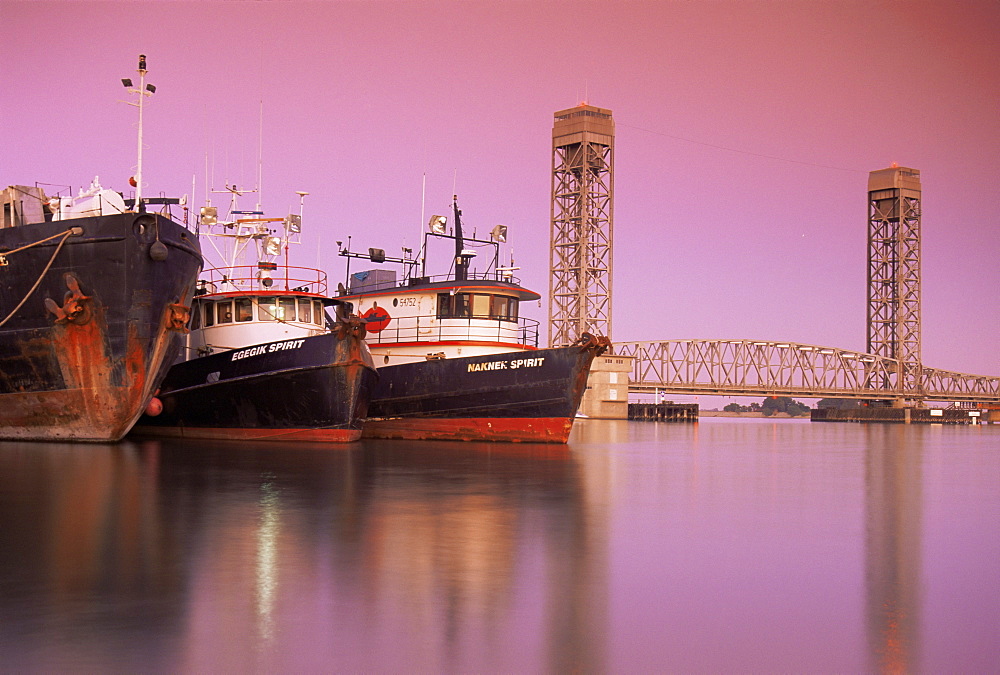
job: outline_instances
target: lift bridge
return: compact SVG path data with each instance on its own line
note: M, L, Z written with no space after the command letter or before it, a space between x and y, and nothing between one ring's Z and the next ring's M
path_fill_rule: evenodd
M773 395L884 401L900 408L926 400L1000 404L1000 377L979 376L924 367L920 361L921 333L920 304L920 183L918 170L895 166L870 173L868 189L869 216L868 239L868 328L866 353L788 342L737 340L676 340L617 344L616 353L634 357L630 391L667 391L681 393L735 395Z
M614 343L615 354L633 358L630 392L663 392L702 395L755 396L764 395L896 401L933 400L963 402L1000 403L1000 378L960 373L928 368L913 368L897 360L880 355L855 352L842 349L786 342L742 340L689 340Z
M895 166L868 174L868 299L866 352L786 342L742 340L670 340L622 343L613 341L611 297L614 184L614 122L610 110L584 104L555 113L552 137L553 144L550 269L549 345L565 346L585 330L612 338L616 357L633 357L628 391L740 396L772 395L885 401L901 408L925 400L1000 404L1000 378L925 368L921 361L921 191L919 170ZM617 391L617 379L608 380Z

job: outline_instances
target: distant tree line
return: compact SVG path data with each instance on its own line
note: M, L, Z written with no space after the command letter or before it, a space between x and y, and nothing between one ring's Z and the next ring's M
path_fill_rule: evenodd
M810 410L809 406L798 402L789 397L767 397L761 403L753 402L747 406L743 406L736 403L730 403L722 409L727 412L754 412L761 413L765 416L772 416L777 413L785 413L791 416L799 416L808 415Z
M764 399L761 403L753 402L746 406L733 403L727 405L722 409L727 412L752 412L761 413L765 416L771 416L777 413L782 412L792 416L801 416L808 415L810 410L809 406L798 402L789 397L772 396ZM849 399L825 398L819 400L816 405L817 408L836 408L845 409L861 407L862 403L857 400Z

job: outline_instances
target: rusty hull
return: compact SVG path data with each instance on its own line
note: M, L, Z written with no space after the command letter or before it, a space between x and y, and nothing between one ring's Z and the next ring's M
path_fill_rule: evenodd
M137 420L159 381L156 376L168 355L175 356L179 342L179 331L171 321L174 314L170 307L166 310L160 331L151 343L139 337L135 324L129 324L124 359L116 360L109 352L104 308L91 306L85 323L57 320L47 335L22 342L22 352L26 358L43 357L62 377L64 389L10 393L3 396L0 423L5 438L27 440L119 441Z
M129 213L69 220L80 227L83 235L69 238L57 254L53 245L42 245L9 256L10 264L0 269L0 311L27 299L0 332L0 439L108 442L120 440L138 419L180 349L201 256L196 240L180 225L159 215ZM67 223L50 222L0 229L0 252L65 228ZM169 248L167 261L150 256L150 247L161 240ZM38 279L37 291L29 291Z
M370 419L364 425L363 438L409 440L481 441L523 443L549 443L566 444L572 429L573 418L564 417L542 418L518 418L485 417L481 418L420 418Z

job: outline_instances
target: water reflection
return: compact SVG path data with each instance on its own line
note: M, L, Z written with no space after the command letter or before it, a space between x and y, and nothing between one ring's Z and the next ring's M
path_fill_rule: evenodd
M600 599L602 544L586 510L578 468L566 446L376 443L330 448L144 441L113 446L30 446L0 454L0 495L16 494L11 533L4 569L22 571L20 580L5 579L1 616L19 616L18 636L0 628L0 644L16 641L22 665L77 668L86 645L117 644L133 624L139 639L117 651L89 654L93 666L122 667L138 654L155 657L154 668L189 670L249 668L256 670L363 668L375 657L384 669L469 670L484 662L531 668L544 661L553 670L602 670ZM510 650L511 634L523 641L521 650Z
M180 592L182 581L175 572L180 553L175 541L160 527L157 498L157 460L154 452L141 453L132 445L91 445L4 443L0 461L0 489L3 544L0 548L0 625L0 651L4 656L4 669L45 669L73 664L80 669L96 662L114 668L130 663L134 654L168 650L178 613L165 600ZM153 605L158 611L143 612L143 622L135 621L134 608ZM102 645L105 636L113 636L117 649L109 653Z
M644 672L823 671L854 672L985 671L995 664L990 636L1000 614L1000 595L994 589L1000 546L992 535L1000 525L1000 437L988 430L738 421L675 425L585 420L565 447L493 444L369 442L343 446L132 441L116 445L0 444L0 653L6 671L365 671Z
M922 478L922 453L913 451L920 446L913 435L923 433L903 425L866 425L865 474L867 630L872 668L875 672L890 673L920 672L917 640L920 619Z
M278 549L277 542L280 526L280 505L278 492L271 481L261 484L260 511L257 539L255 602L258 626L258 644L268 648L274 637L274 600L277 589L277 567Z

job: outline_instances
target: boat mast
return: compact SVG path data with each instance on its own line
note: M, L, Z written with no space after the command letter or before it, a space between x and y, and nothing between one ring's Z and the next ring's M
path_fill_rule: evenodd
M468 259L464 254L464 243L461 222L461 212L457 205L457 195L453 195L453 209L455 220L455 275L456 281L463 281L467 279Z
M420 222L421 229L417 242L419 246L423 239L423 245L420 249L417 256L420 261L421 272L421 276L425 275L426 257L426 236L423 232L423 228L425 221L426 183L426 172L424 172L422 179L421 207Z
M287 291L289 284L289 279L288 275L289 267L289 242L292 233L299 233L301 230L301 226L304 209L304 197L310 194L306 191L295 191L300 200L300 207L297 220L291 213L285 220L284 225L284 241L286 282L285 286Z
M145 83L145 76L147 72L145 55L140 54L138 67L139 79L139 87L134 89L132 79L126 78L120 80L129 92L138 95L138 102L128 102L128 104L138 107L138 130L136 175L131 180L136 190L135 205L136 211L145 211L142 202L142 188L143 184L142 175L143 139L143 117L144 99L154 93L156 89L155 85Z

